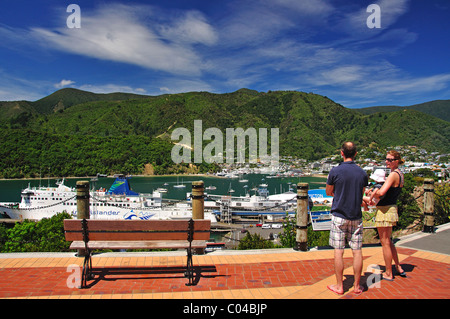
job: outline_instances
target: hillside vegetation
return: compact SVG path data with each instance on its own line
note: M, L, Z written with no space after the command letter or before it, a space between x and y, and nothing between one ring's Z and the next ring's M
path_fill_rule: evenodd
M354 109L361 113L367 115L380 112L392 112L407 109L412 110L416 110L436 117L442 119L446 121L450 121L450 100L437 100L429 102L414 105L402 107L400 106L377 106L358 109Z
M450 123L431 115L408 108L390 112L379 112L366 115L338 104L327 98L316 94L293 91L275 91L266 93L245 89L225 94L198 92L156 96L146 96L124 93L98 94L72 89L63 89L35 102L0 102L1 114L0 118L2 146L0 152L0 177L19 177L50 174L62 176L73 175L80 176L101 173L122 173L141 174L146 164L150 164L156 173L175 172L170 156L173 145L169 135L177 127L185 127L193 134L194 120L202 120L203 130L210 127L217 127L225 134L225 128L268 128L280 128L280 155L290 155L311 160L334 154L344 140L352 140L364 147L375 141L379 146L414 145L431 151L450 152ZM212 169L210 165L201 165L201 171Z

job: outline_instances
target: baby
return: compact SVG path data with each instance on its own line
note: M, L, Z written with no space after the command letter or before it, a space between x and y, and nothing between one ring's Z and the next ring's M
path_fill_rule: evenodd
M374 180L376 182L371 189L367 189L365 192L365 196L363 196L363 205L366 210L368 210L368 206L376 206L376 205L382 197L378 198L374 196L382 186L384 183L386 178L385 175L385 171L382 169L377 169L372 175L371 173L370 179Z

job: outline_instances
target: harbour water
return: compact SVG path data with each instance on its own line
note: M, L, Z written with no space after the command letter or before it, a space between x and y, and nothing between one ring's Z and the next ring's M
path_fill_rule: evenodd
M312 177L308 176L296 177L271 177L261 174L248 174L238 178L227 178L211 176L182 175L178 176L159 176L145 177L137 176L130 179L131 189L140 193L150 193L159 188L166 188L168 192L163 194L163 199L171 199L184 200L186 197L186 193L191 192L191 186L192 182L202 180L205 184L205 188L209 186L215 186L216 190L204 190L207 194L228 195L230 190L234 190L231 196L245 196L246 192L253 196L255 188L262 184L267 184L267 189L270 195L277 194L291 190L295 192L295 184L300 182L309 183L309 189L325 188L326 179L322 177ZM57 179L52 179L42 178L44 179L0 180L0 202L19 202L22 189L26 188L29 183L31 187L46 186L55 186ZM116 178L104 177L100 177L95 183L95 189L102 188L109 189ZM77 180L89 180L89 178L66 178L65 185L71 187L75 187ZM173 187L182 184L187 187Z

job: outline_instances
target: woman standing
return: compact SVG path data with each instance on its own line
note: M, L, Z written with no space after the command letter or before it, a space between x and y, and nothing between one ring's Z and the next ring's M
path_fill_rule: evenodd
M399 262L397 251L391 239L392 231L392 227L396 225L398 220L398 211L396 203L404 183L404 178L402 173L397 167L405 162L397 151L388 151L386 158L386 166L391 169L391 172L383 185L375 196L381 198L377 205L377 211L375 220L381 242L386 268L383 279L390 281L393 281L394 277L392 271L392 260L394 260L396 269L401 277L407 277Z

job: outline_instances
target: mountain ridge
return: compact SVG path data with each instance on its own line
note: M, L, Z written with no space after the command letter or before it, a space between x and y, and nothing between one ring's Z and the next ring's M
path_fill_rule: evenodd
M152 95L148 95L122 92L104 93L95 93L83 90L72 88L64 88L56 91L47 96L35 101L0 101L0 106L3 110L3 115L8 108L22 109L25 112L44 114L50 114L77 104L98 101L116 101L155 98L171 95L172 94ZM361 108L350 108L365 115L368 115L380 112L392 112L404 109L413 109L445 120L450 122L450 99L448 100L434 100L407 106L386 105L382 106L373 106ZM226 96L231 94L240 93L250 94L255 96L259 94L268 94L245 88L233 92L227 93L216 93L204 92L207 93ZM18 114L10 114L15 112L10 112L2 118L9 118ZM202 92L186 92L189 93L204 93ZM277 92L281 91L269 91L268 93ZM299 91L289 91L293 93Z
M427 102L421 103L408 106L375 106L363 108L355 109L363 114L367 115L376 113L381 112L390 112L397 111L405 109L410 109L419 111L439 118L450 122L450 100L434 100Z
M364 146L374 142L382 146L392 146L410 144L437 151L450 152L450 122L416 110L422 108L431 111L434 105L420 104L415 108L401 108L395 111L383 112L374 112L375 108L369 110L368 114L362 114L359 110L347 108L322 95L295 91L278 91L260 92L244 88L230 93L192 92L154 96L120 93L100 94L74 89L65 89L59 90L35 102L0 102L2 108L7 104L9 110L16 108L19 113L9 112L9 117L3 116L3 126L16 129L26 129L49 134L107 137L135 136L158 137L171 143L170 134L176 127L184 127L193 132L193 120L203 120L203 128L216 127L225 132L226 128L267 128L278 127L280 131L280 153L310 159L325 157L336 150L344 140L352 140Z

